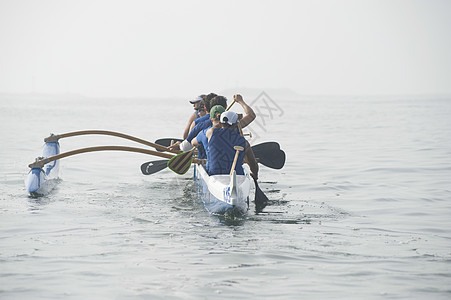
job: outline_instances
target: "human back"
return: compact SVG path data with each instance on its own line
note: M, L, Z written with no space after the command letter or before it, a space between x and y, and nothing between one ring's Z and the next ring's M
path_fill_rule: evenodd
M208 140L209 153L208 154L208 168L210 175L223 174L229 174L231 170L236 153L235 146L239 146L244 150L246 146L246 141L243 136L241 136L237 130L238 117L236 113L229 111L221 113L219 126L213 127L206 133ZM235 165L235 170L237 175L244 175L244 170L242 166L243 160L245 155L245 151L239 151L236 164Z
M208 144L209 150L209 165L208 167L210 175L225 174L230 174L236 151L233 146L239 146L244 149L246 145L245 139L235 130L227 128L217 128L212 131ZM245 153L244 151L240 151L238 157L235 169L237 175L244 175L244 170L242 165Z

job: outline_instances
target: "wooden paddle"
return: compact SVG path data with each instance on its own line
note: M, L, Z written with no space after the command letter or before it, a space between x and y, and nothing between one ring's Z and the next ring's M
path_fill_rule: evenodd
M170 138L162 138L155 141L155 144L158 144L164 147L168 147L170 146L172 141L177 142L182 142L183 140L184 139ZM165 151L167 150L163 150L157 149L159 151Z
M183 141L182 139L174 138L162 138L156 140L155 143L156 144L160 145L164 147L168 147L171 145L171 141L177 142L181 142ZM245 136L249 136L251 138L252 138L252 134L249 132L250 133L246 133L242 134ZM157 149L157 150L162 152L167 150L163 150Z
M233 162L230 173L230 175L233 175L233 173L235 170L236 165L239 154L239 152L244 150L244 148L240 146L235 146L233 147L236 151Z
M279 144L276 142L266 142L251 147L258 162L270 168L276 169L280 169L283 167L285 160L285 154L280 148ZM151 161L145 163L141 165L141 170L144 175L149 175L157 172L164 169L166 167L161 166L162 168L152 166L155 164L158 164L157 161ZM163 160L167 162L169 160Z
M186 173L189 169L193 161L193 156L194 148L193 150L186 152L181 153L171 158L167 163L168 168L180 175L182 175Z
M173 138L163 138L155 140L155 144L157 144L165 147L169 147L171 144L172 146L172 141L177 142L183 142L183 139ZM237 100L233 100L233 101L226 109L226 111L230 110L230 109L234 104L236 101ZM159 149L157 148L158 151L165 151L167 150ZM247 134L251 137L251 133Z
M159 160L146 163L141 165L141 170L144 175L149 175L160 171L166 168L169 160L165 159L166 160Z
M258 158L260 163L270 168L276 169L280 169L284 166L286 158L285 152L280 149L280 145L276 142L266 142L253 146L252 149L256 158Z
M255 186L255 198L254 200L256 208L256 213L258 213L260 212L266 207L269 200L267 197L259 187L256 179L254 178L253 178Z
M259 187L258 184L257 179L253 177L254 182L255 186L255 195L254 202L256 206L256 213L258 213L262 211L266 206L268 202L269 201L267 197ZM238 121L238 128L241 136L243 136L242 127L241 129L241 125ZM238 149L237 152L235 156L236 159L238 155ZM279 150L280 150L280 146L276 143ZM234 165L233 164L232 169L233 171L235 166ZM262 149L264 147L259 147L259 149ZM260 152L262 155L263 151L260 150L262 152ZM234 160L234 164L237 163ZM253 148L252 147L252 151L254 151ZM255 152L254 152L254 156L255 156Z
M235 98L232 103L226 108L226 111L230 110L230 109L234 104L236 102Z

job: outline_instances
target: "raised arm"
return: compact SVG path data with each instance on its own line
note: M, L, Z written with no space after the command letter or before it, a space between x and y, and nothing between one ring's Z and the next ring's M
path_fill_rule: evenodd
M245 114L240 120L241 127L243 128L250 124L256 117L256 115L252 108L248 105L246 104L241 95L237 94L235 95L234 96L234 100L242 106L244 110Z
M191 129L191 127L194 122L194 121L197 117L196 113L194 112L190 117L187 124L185 129L183 133L183 139L187 139L186 138L188 135Z

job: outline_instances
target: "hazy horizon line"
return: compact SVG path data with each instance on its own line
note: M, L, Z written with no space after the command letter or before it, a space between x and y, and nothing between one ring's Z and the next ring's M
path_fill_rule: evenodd
M309 97L332 97L336 98L351 97L366 97L370 98L379 97L430 97L451 98L451 94L434 92L435 93L383 93L349 94L306 93L300 93L289 88L271 88L265 89L240 87L235 89L231 88L223 90L219 92L211 91L203 93L213 92L226 97L230 97L235 93L240 93L244 96L256 96L265 93L269 96L276 96ZM49 92L4 92L0 91L0 97L59 97L61 96L73 98L88 99L118 99L122 98L133 99L187 99L194 98L198 95L189 95L185 96L179 95L160 96L156 95L136 96L129 96L125 95L113 96L106 95L102 96L94 96L81 93L71 92L57 92L53 93ZM230 92L234 90L237 92Z

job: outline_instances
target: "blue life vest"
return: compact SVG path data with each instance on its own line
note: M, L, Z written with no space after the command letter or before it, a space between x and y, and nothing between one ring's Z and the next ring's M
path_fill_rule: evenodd
M206 118L208 119L204 119L202 122L198 122L198 123L189 133L186 139L189 143L190 142L203 130L208 128L212 126L212 123L210 118Z
M208 140L206 136L206 132L208 129L209 128L202 130L196 137L196 139L199 144L198 148L197 146L198 154L198 158L201 159L207 159L208 157Z
M244 138L234 130L232 130L225 128L214 129L208 145L209 150L208 153L208 164L207 168L210 174L210 175L223 174L229 174L232 166L236 151L233 147L238 146L245 148L246 142ZM235 169L237 175L244 175L244 170L242 166L245 154L245 150L239 152L239 154Z
M190 144L192 140L201 132L206 129L211 128L209 127L213 126L208 114L208 118L204 119L204 121L202 122L198 122L198 124L191 130L186 139ZM198 158L203 159L207 158L206 153L206 151L203 144L200 144L198 148ZM205 116L198 119L199 120L205 117Z
M196 110L197 117L198 118L194 120L196 126L199 122L204 122L205 120L210 119L210 114L207 114L201 117L197 111Z

